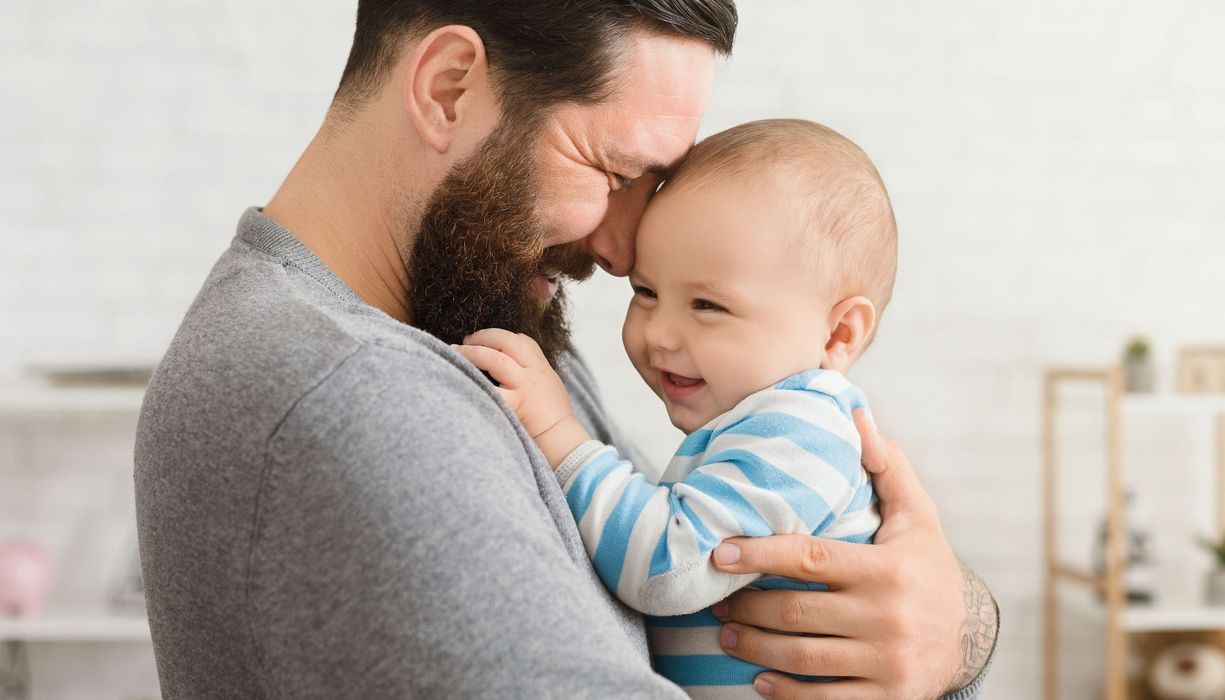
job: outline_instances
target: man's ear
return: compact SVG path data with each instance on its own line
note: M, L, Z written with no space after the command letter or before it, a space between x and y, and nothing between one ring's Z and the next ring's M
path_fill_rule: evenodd
M481 111L496 103L492 90L484 45L479 35L470 26L448 25L434 30L419 42L410 59L405 79L404 98L407 112L422 140L440 154L448 152L456 140L464 124L481 118Z
M871 301L864 296L856 296L844 300L835 305L829 318L830 337L826 345L826 361L822 366L845 373L866 347L872 336L876 321L876 311Z

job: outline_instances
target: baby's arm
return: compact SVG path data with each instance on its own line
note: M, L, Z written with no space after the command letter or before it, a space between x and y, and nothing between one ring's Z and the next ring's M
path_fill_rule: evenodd
M563 382L550 365L536 342L528 336L499 329L484 329L465 338L465 344L453 347L474 365L489 374L499 385L499 391L555 471L563 460L578 447L592 438L574 415L569 395Z
M497 384L497 389L516 415L554 470L575 448L593 438L575 416L575 409L570 402L570 394L536 342L526 335L500 329L484 329L466 337L462 346L451 346L477 368L488 372Z
M793 392L765 392L743 401L711 440L698 466L677 483L652 485L609 447L590 442L556 471L591 558L602 580L629 606L651 615L681 615L707 607L757 579L757 575L732 575L718 571L710 562L711 551L728 537L825 532L841 515L860 514L837 527L838 537L873 531L879 522L871 508L872 493L861 463L854 425L831 403L813 395ZM683 446L674 461L685 459Z
M872 495L860 462L858 435L852 423L833 403L802 392L764 392L744 401L701 456L702 461L677 484L652 484L609 446L592 440L573 415L564 387L531 340L505 331L488 330L472 335L458 351L500 382L503 394L554 467L595 568L607 586L632 608L653 615L681 615L705 608L758 578L755 574L735 575L719 572L710 563L710 553L719 542L729 537L823 532L842 513L867 508ZM866 519L864 530L874 529L874 516ZM683 446L676 459L685 459Z

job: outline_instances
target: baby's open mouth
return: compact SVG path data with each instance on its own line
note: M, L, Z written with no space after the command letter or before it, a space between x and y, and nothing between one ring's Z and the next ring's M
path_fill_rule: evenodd
M686 397L694 393L705 384L704 380L700 378L693 378L680 375L665 371L661 371L661 383L664 391L669 397L677 399Z

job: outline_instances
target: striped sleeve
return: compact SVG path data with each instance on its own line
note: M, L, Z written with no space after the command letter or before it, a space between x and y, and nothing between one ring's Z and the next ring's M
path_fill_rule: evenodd
M627 605L647 614L660 616L686 614L705 608L757 579L758 575L733 575L720 572L710 563L710 553L719 542L729 537L824 532L844 513L863 507L870 486L860 463L859 438L849 414L831 396L804 390L768 390L749 397L721 419L711 432L691 435L705 444L701 452L686 449L688 439L672 462L691 460L679 482L652 484L609 446L584 446L582 459L557 473L591 560L604 583Z

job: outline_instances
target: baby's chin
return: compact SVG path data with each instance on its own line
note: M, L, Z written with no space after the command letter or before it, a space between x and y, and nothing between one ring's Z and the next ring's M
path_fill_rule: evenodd
M664 405L670 422L673 426L687 435L701 428L716 416L702 417L694 417L692 413L679 408L675 408L669 404L660 386L644 373L643 378L651 390Z
M682 415L677 415L670 409L668 413L670 421L674 427L688 435L698 430L708 423L714 416L708 418L696 417L690 414Z

